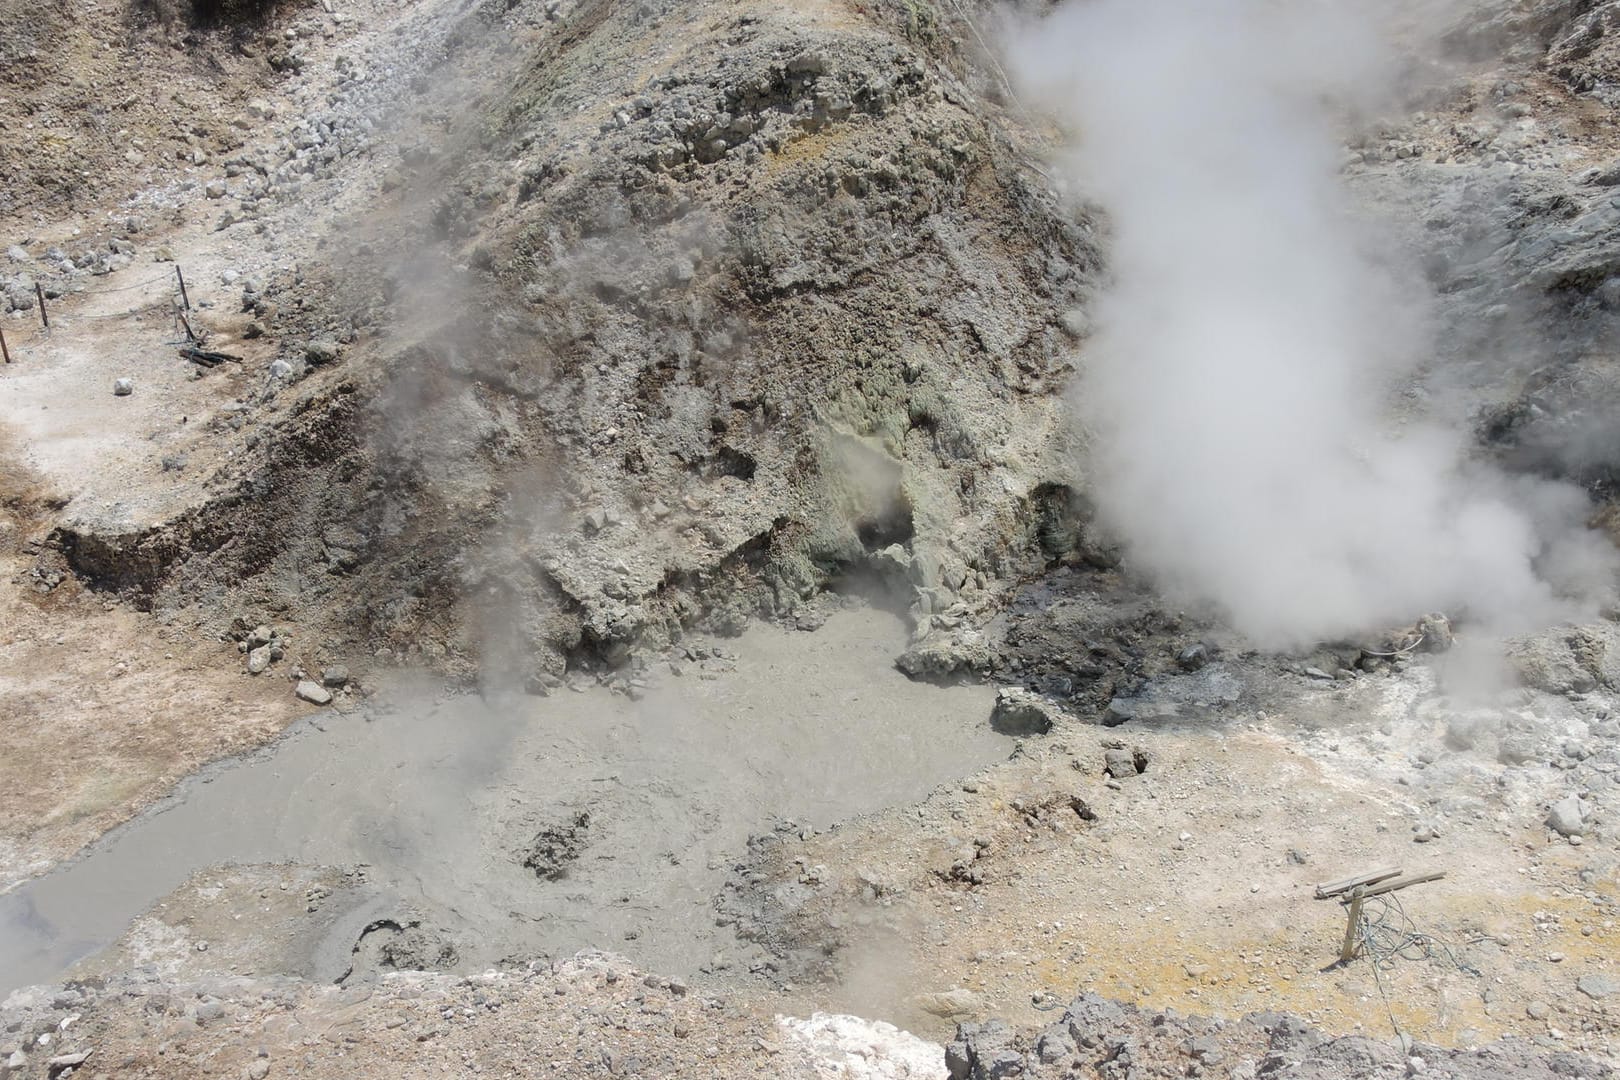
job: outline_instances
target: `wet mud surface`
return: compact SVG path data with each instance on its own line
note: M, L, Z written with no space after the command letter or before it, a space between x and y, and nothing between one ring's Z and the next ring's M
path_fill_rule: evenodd
M751 834L790 820L815 828L920 798L942 783L1005 756L1012 742L987 726L991 690L913 684L891 666L906 632L891 614L843 611L812 635L762 626L720 648L719 659L659 675L639 701L597 689L495 701L449 691L427 680L399 685L362 712L311 717L260 753L203 771L148 813L115 831L73 862L0 898L0 991L55 978L122 935L129 923L204 867L280 863L364 869L298 940L283 941L281 964L302 975L354 979L392 967L473 968L596 947L615 948L674 975L749 963L729 928L716 926L712 900ZM300 936L280 924L241 932Z

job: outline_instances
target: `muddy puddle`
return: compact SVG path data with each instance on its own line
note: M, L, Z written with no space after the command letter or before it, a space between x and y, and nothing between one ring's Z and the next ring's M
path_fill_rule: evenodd
M311 933L307 942L289 944L288 968L329 975L348 971L363 927L418 920L420 937L462 969L599 947L626 953L647 967L673 974L690 974L737 942L715 922L711 901L750 835L786 818L815 827L923 797L935 787L1007 755L1011 741L988 730L991 690L913 684L891 667L906 635L895 616L865 609L838 613L813 635L761 626L722 646L735 661L658 677L640 702L599 690L493 702L405 679L384 693L382 707L347 715L324 711L297 725L272 747L192 776L169 798L55 871L0 897L0 991L61 977L73 964L114 942L136 918L202 868L226 864L366 865L367 895L348 931ZM240 933L257 933L249 916Z

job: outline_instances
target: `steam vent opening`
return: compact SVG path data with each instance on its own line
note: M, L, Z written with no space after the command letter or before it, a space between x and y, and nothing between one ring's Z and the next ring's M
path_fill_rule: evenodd
M914 529L911 504L898 491L880 511L860 519L855 524L856 534L863 547L869 551L876 551L894 544L905 544L914 537Z
M1620 0L1321 0L765 3L760 0L4 0L0 207L0 1077L55 1077L517 1075L914 1080L1212 1075L1598 1077L1620 1070L1620 440L1620 138L1602 121L1620 100Z

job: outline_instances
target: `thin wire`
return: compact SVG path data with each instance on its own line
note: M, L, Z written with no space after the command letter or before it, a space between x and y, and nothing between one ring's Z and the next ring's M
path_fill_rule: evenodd
M1420 931L1394 893L1364 899L1357 930L1358 954L1364 954L1370 959L1375 982L1394 1033L1398 1038L1403 1034L1394 1016L1387 989L1382 976L1385 970L1392 969L1399 960L1441 960L1467 974L1482 978L1482 972L1461 960L1453 945L1441 937Z
M997 58L996 52L983 37L975 20L964 10L957 0L947 0L957 19L966 24L989 65L1000 81L1008 99L1025 124L1032 128L1040 126L1038 120L1020 99L1009 77ZM1025 161L1024 165L1052 184L1052 178L1045 168L1035 161ZM985 120L987 129L990 124Z
M128 291L133 289L146 287L161 282L171 280L167 274L158 278L135 284L101 289L88 289L77 292L71 295L85 295L90 296L118 292Z
M70 321L77 320L95 320L130 317L155 310L161 306L163 302L155 300L145 306L118 312L95 314L70 314L65 317Z
M146 281L125 286L91 290L80 290L50 299L57 303L62 303L71 299L123 292L144 288L171 280L166 275ZM97 314L68 314L69 319L86 319L95 320L113 318L124 318L141 313L159 305L162 301L155 300L145 306L120 312Z
M1393 658L1402 656L1411 652L1419 647L1426 639L1426 634L1420 633L1417 639L1410 644L1388 653L1374 652L1363 650L1364 655L1379 658Z
M964 12L957 0L948 0L958 19L966 24L979 46L990 66L999 78L1008 97L1028 120L1028 115L1009 78L986 41L980 33L975 21Z

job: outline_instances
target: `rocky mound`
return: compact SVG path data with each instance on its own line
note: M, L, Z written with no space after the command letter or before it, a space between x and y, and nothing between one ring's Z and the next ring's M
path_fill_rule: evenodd
M1378 1075L1418 1076L1433 1070L1436 1075L1497 1080L1565 1077L1598 1080L1614 1075L1609 1067L1572 1053L1551 1051L1516 1040L1504 1040L1478 1049L1452 1050L1421 1044L1356 1036L1329 1038L1299 1018L1283 1014L1255 1014L1233 1023L1115 1004L1092 993L1078 996L1053 1024L1037 1034L1020 1032L998 1021L960 1026L946 1053L950 1080L1002 1080L1019 1076L1031 1080L1081 1075L1113 1080L1142 1077L1208 1076L1293 1078L1297 1080L1353 1080Z
M267 368L275 393L245 400L218 433L242 445L205 500L167 520L134 523L70 514L56 542L81 576L153 607L174 611L206 599L205 624L272 607L347 635L349 646L422 658L467 672L485 655L533 689L552 684L568 664L615 663L696 623L726 632L756 613L788 613L840 576L865 571L894 584L925 635L947 635L985 605L1001 580L1064 553L1051 522L1075 515L1058 398L1081 326L1071 317L1097 267L1090 226L1061 207L962 47L966 28L941 16L907 20L907 4L877 5L859 20L813 6L517 2L423 22L408 80L379 58L341 57L336 104L294 128L283 163L255 158L244 212L267 218L280 201L345 201L322 258L245 283L244 303L278 347ZM948 651L916 663L931 674L964 662ZM316 59L287 77L318 73Z

